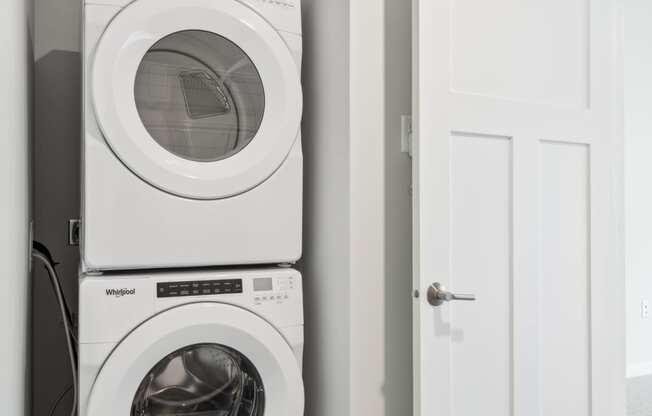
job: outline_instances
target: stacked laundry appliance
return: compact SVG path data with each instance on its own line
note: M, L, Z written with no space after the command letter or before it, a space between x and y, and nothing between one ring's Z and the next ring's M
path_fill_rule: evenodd
M303 414L303 385L301 375L303 340L303 308L300 273L290 267L301 256L302 210L302 161L300 127L302 96L300 81L302 47L300 0L85 0L83 16L84 114L83 139L79 351L79 416L150 415L298 416Z

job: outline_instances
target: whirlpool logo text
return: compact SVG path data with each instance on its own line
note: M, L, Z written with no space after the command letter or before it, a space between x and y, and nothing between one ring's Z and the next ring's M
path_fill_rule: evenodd
M111 288L112 289L106 289L106 295L109 296L113 296L117 298L125 296L135 295L136 291L135 287L130 289L128 288L115 289Z

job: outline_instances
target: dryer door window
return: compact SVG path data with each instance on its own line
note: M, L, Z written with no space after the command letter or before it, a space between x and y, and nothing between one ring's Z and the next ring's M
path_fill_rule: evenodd
M168 355L161 360L146 374L137 390L133 402L131 416L188 415L263 416L265 401L265 392L260 375L249 359L234 349L219 344L197 344L180 349Z
M85 89L103 139L123 165L144 181L161 190L180 197L203 200L214 200L231 197L251 190L272 176L290 155L299 136L302 107L302 96L298 63L284 36L259 14L241 2L194 0L140 0L131 2L113 18L102 34L86 67Z
M145 127L153 139L166 150L185 159L202 162L212 162L227 158L237 153L249 144L259 130L265 109L265 95L261 77L251 59L234 43L224 37L207 31L187 30L168 35L152 46L142 59L136 74L134 93L138 113Z

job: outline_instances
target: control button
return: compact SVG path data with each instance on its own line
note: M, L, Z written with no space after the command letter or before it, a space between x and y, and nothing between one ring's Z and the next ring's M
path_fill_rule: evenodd
M243 293L243 286L242 279L223 279L221 280L203 280L191 281L169 282L163 282L157 283L156 293L159 298L183 296L195 296L217 294L224 294Z

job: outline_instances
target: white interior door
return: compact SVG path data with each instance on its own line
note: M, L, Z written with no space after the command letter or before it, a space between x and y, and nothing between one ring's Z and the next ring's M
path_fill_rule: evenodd
M415 335L415 416L622 416L624 383L622 324L624 277L614 272L620 253L615 244L614 161L620 152L619 113L617 10L613 0L414 0L414 102L416 149L414 173L415 275L414 331ZM476 301L446 300L446 292L439 292L443 304L432 306L427 292L435 281L452 291L475 294Z

